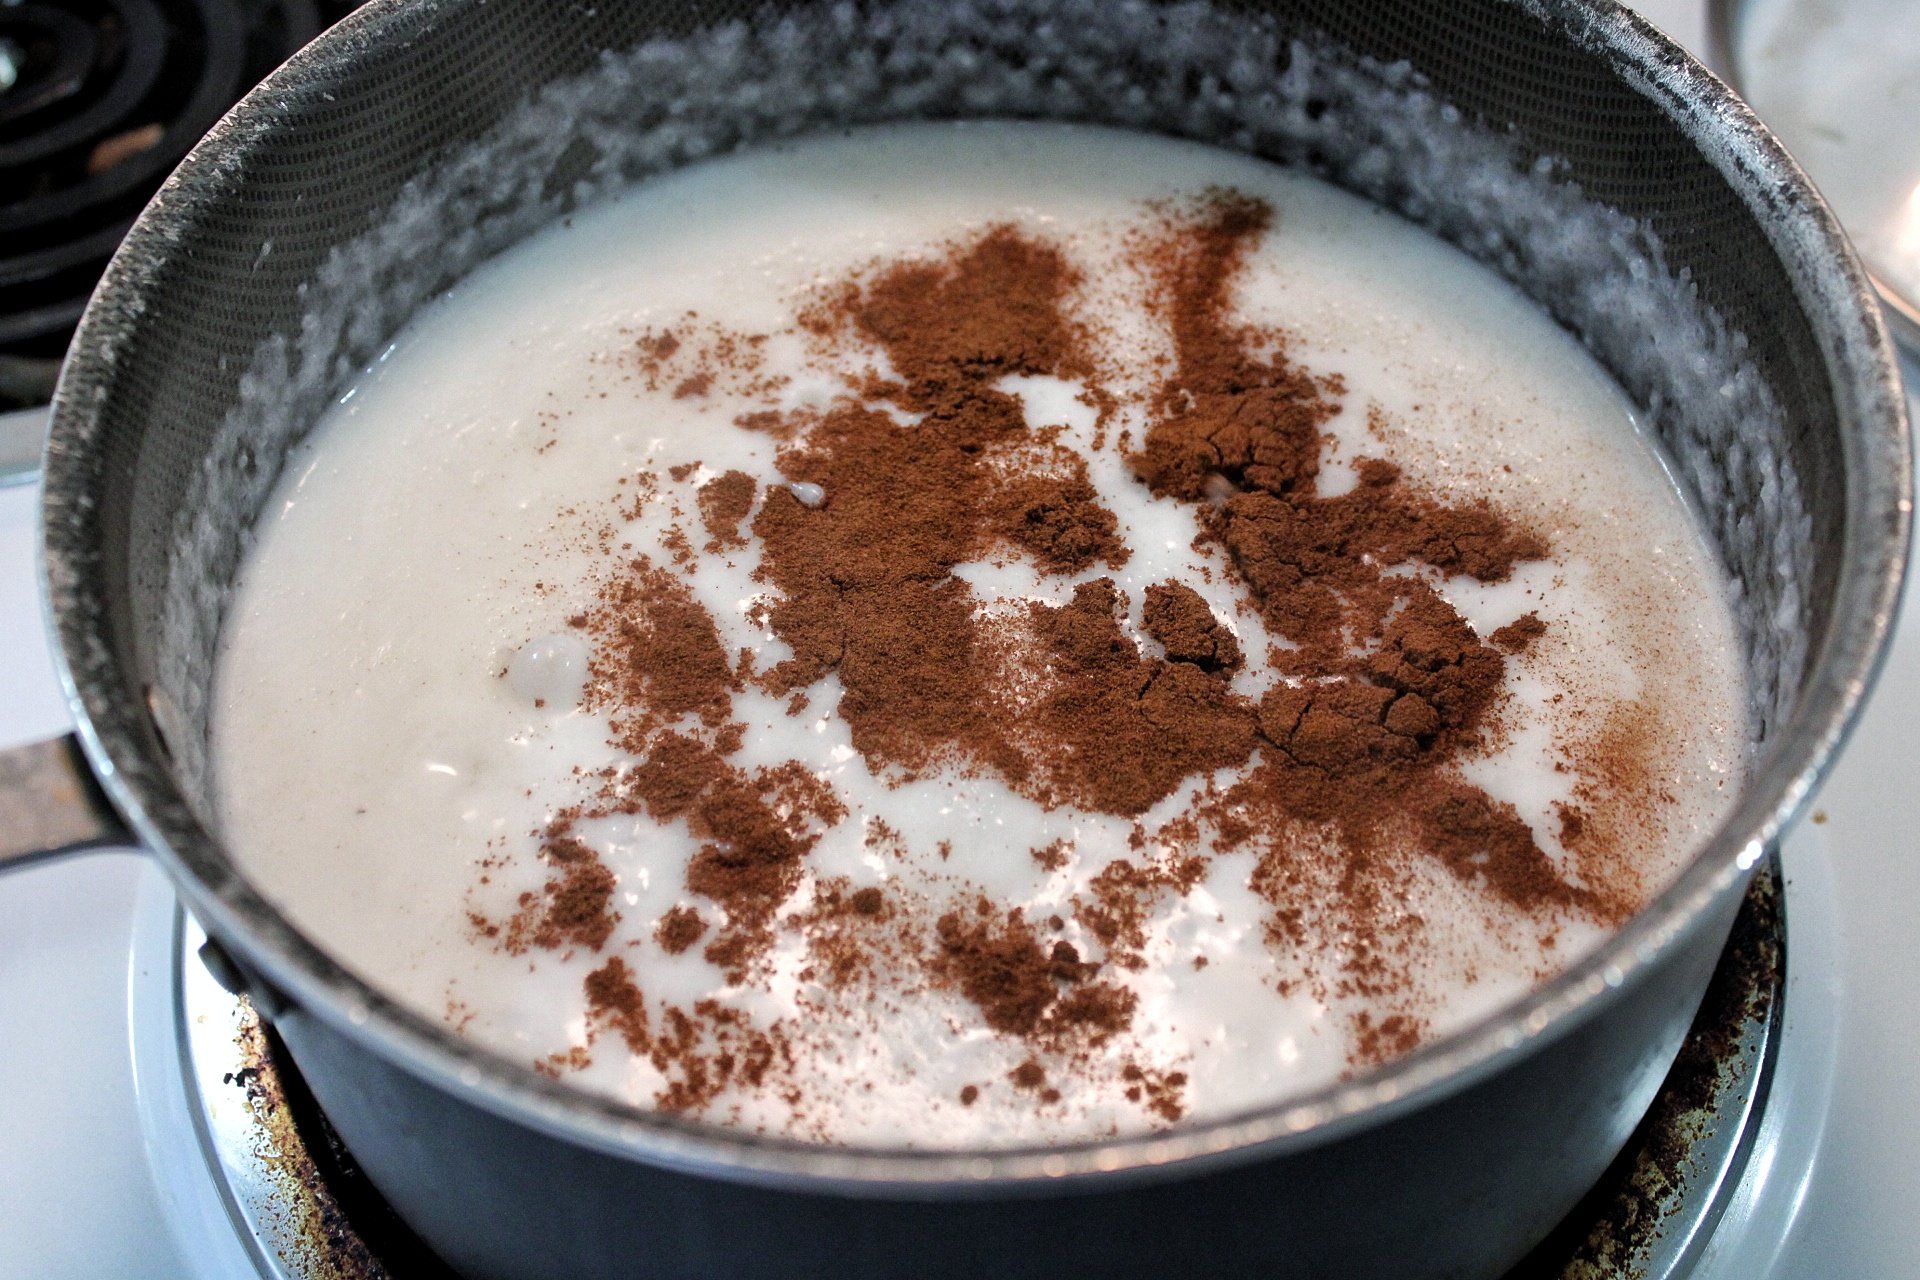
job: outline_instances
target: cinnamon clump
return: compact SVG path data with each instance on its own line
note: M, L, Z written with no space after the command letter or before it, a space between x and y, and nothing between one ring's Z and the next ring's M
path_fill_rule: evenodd
M1110 578L1078 586L1069 604L1058 608L1035 604L1030 621L1055 683L1023 719L1023 733L1035 757L1046 761L1052 782L1067 801L1091 810L1134 816L1171 794L1188 777L1244 763L1254 747L1255 725L1250 706L1231 692L1225 671L1182 660L1144 658L1120 626L1121 595Z
M704 484L698 491L698 501L703 520L712 538L705 549L712 554L727 548L747 545L740 533L740 526L750 511L757 490L752 478L737 470L730 470Z
M768 613L772 629L794 652L767 676L769 691L784 694L835 672L845 688L838 709L861 753L875 765L919 773L943 763L981 761L1015 781L1032 772L981 691L996 683L995 664L969 589L952 571L1007 544L1024 549L1054 573L1125 561L1113 514L1099 503L1078 454L1037 447L1018 398L995 385L1008 376L1084 377L1091 369L1080 330L1065 317L1064 300L1079 278L1060 250L999 227L945 261L896 265L866 286L836 289L807 319L817 332L869 340L883 349L899 381L876 380L865 388L871 397L924 416L920 426L906 426L883 408L841 401L777 459L790 481L818 486L826 499L812 508L788 490L771 490L752 526L762 545L761 576L781 594Z
M655 928L655 937L662 949L671 955L678 955L688 950L706 934L708 925L697 911L688 907L676 906L661 917Z
M1150 250L1159 305L1174 339L1176 363L1133 469L1156 494L1193 500L1224 492L1226 500L1207 510L1208 532L1226 549L1270 629L1297 646L1277 658L1295 681L1273 687L1256 713L1264 761L1226 797L1239 821L1300 822L1335 828L1357 874L1366 871L1369 853L1405 840L1522 909L1602 907L1589 890L1569 884L1515 810L1458 777L1450 767L1477 739L1505 682L1507 644L1522 647L1539 633L1539 618L1514 624L1497 647L1481 637L1425 578L1393 570L1410 563L1491 583L1507 580L1517 563L1546 557L1546 542L1481 502L1452 506L1408 486L1390 462L1361 460L1354 489L1323 498L1316 487L1321 426L1338 404L1317 380L1286 362L1283 344L1231 322L1226 290L1272 216L1265 204L1219 191Z
M984 897L977 899L971 910L952 910L941 916L935 926L936 949L930 964L933 973L954 983L980 1010L987 1026L1005 1035L1030 1039L1056 1049L1070 1042L1099 1043L1129 1026L1138 997L1122 986L1092 981L1100 966L1083 960L1072 944L1058 940L1045 947L1018 908L1001 913Z
M566 834L564 825L552 832L541 848L541 857L558 871L537 895L530 892L519 895L518 908L505 927L502 943L510 953L519 954L531 947L556 950L578 945L594 952L604 946L621 918L611 905L617 880L591 847ZM503 930L477 918L475 924L499 937Z
M678 575L638 555L604 585L597 606L572 620L594 638L587 707L608 712L615 718L616 731L631 749L643 749L648 735L657 725L691 715L710 727L725 723L731 713L731 694L740 686L712 619Z
M1195 219L1174 218L1143 252L1157 290L1154 301L1173 339L1179 369L1155 397L1155 418L1141 450L1131 460L1136 474L1158 495L1201 501L1214 477L1265 492L1309 492L1319 469L1320 430L1339 409L1321 382L1277 357L1264 359L1259 353L1275 336L1234 322L1231 290L1251 251L1273 222L1271 206L1250 197L1225 191L1208 194Z
M1204 670L1237 670L1243 660L1238 640L1230 630L1216 618L1202 597L1190 587L1179 583L1168 582L1148 586L1143 611L1143 626L1146 633L1161 644L1172 661L1190 663Z
M1159 1072L1129 1062L1121 1071L1121 1079L1127 1083L1123 1094L1131 1101L1139 1103L1168 1123L1179 1121L1185 1114L1183 1098L1188 1075L1181 1071Z
M651 755L624 778L623 808L643 812L661 821L684 820L701 844L686 868L685 884L690 891L724 906L728 923L702 953L736 982L745 978L750 962L766 941L775 912L791 894L802 876L802 859L818 837L770 804L765 778L727 764L713 748L683 734L669 733L653 741Z

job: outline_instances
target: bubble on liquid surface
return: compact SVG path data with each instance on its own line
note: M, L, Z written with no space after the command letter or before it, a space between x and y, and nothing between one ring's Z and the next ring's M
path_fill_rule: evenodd
M565 633L552 633L533 638L520 648L508 665L507 682L516 695L536 705L564 709L577 705L583 692L588 669L589 649L582 637Z

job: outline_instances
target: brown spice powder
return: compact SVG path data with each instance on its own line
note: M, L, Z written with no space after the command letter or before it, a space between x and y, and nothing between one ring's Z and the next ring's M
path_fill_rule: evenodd
M750 512L757 488L751 477L737 470L730 470L702 485L698 492L698 503L704 523L711 537L705 549L712 554L727 548L745 546L747 541L741 536L739 527Z
M689 907L675 906L659 919L655 929L656 942L670 955L678 955L688 950L706 934L708 925L698 912Z
M577 946L597 952L605 945L622 917L611 907L617 880L592 848L567 834L569 827L564 822L550 830L541 847L541 858L558 872L546 881L539 893L523 892L517 900L517 910L501 925L476 912L467 913L475 933L494 940L509 954L523 954L532 947L558 951Z
M594 1023L618 1033L631 1052L650 1061L668 1082L655 1094L655 1105L664 1112L700 1111L736 1084L750 1089L762 1085L772 1070L794 1066L790 1044L779 1023L766 1030L755 1029L739 1011L709 1000L697 1001L690 1011L669 1005L657 1020L649 1014L648 1001L625 962L617 955L588 975L583 986Z
M1421 856L1546 922L1571 912L1610 922L1630 904L1608 889L1584 811L1562 813L1562 840L1581 854L1582 883L1568 880L1516 811L1464 780L1457 763L1495 732L1508 661L1546 631L1534 614L1481 638L1428 579L1461 573L1491 584L1549 548L1485 502L1446 504L1412 486L1390 462L1362 460L1355 489L1332 498L1317 493L1324 427L1339 409L1340 385L1288 363L1284 336L1233 319L1231 290L1273 213L1260 201L1220 191L1161 216L1132 249L1175 353L1129 466L1152 495L1189 504L1269 628L1292 646L1265 656L1285 678L1256 702L1232 688L1250 655L1187 583L1150 584L1139 603L1144 649L1125 622L1132 603L1109 576L1079 582L1068 603L987 621L957 565L1015 553L1049 576L1124 566L1128 552L1079 455L1033 427L1000 381L1012 375L1081 379L1103 416L1112 407L1070 304L1082 280L1060 247L1002 226L928 259L887 265L823 291L797 321L823 349L879 351L888 364L824 410L744 413L735 420L780 442L779 473L824 495L814 503L777 484L757 498L753 478L732 470L701 486L697 501L712 555L758 539L761 578L776 595L763 616L792 656L760 675L724 653L715 626L674 571L636 557L609 578L596 605L572 621L595 640L589 699L638 763L596 779L594 796L563 816L541 848L559 873L507 928L507 946L601 948L612 934L614 877L571 831L580 819L625 812L685 823L701 843L685 872L686 889L717 906L721 923L702 955L743 983L779 928L813 940L807 979L838 990L860 983L928 984L963 996L988 1028L1033 1050L1008 1078L1044 1104L1061 1098L1048 1073L1093 1071L1091 1051L1129 1029L1138 998L1102 970L1137 970L1155 902L1195 887L1214 848L1258 847L1252 886L1268 899L1275 946L1301 945L1313 919L1333 919L1349 941L1333 993L1386 1003L1352 1015L1356 1067L1407 1052L1426 1032L1418 1015L1387 1007L1405 981L1402 943L1422 922L1398 900L1406 858ZM982 897L944 910L875 888L816 884L813 908L784 918L819 832L847 817L845 803L798 762L751 771L729 762L743 740L732 702L749 678L805 713L809 688L831 673L854 747L877 774L903 781L944 768L996 776L1039 803L1132 817L1220 769L1244 774L1159 833L1188 855L1111 862L1072 908L1102 952L1096 959ZM714 1001L652 1009L617 955L585 981L592 1017L667 1076L661 1107L699 1111L731 1087L759 1088L793 1065L791 1040ZM726 336L716 356L668 332L641 336L637 355L656 386L703 397L717 368L750 386L757 340ZM1126 1095L1165 1123L1184 1115L1186 1075L1126 1063ZM674 955L708 937L703 915L679 906L655 923L655 940ZM1033 851L1043 867L1065 866L1064 844ZM1016 694L1001 675L1010 662L1033 678ZM904 857L897 833L867 840Z
M1028 550L1049 572L1069 572L1126 558L1112 514L1099 504L1078 455L1055 450L1038 471L1027 452L1034 443L1018 399L993 385L1007 375L1085 376L1091 372L1080 331L1066 319L1064 300L1078 279L1062 252L1003 226L940 262L895 265L862 288L852 283L832 291L807 316L818 333L862 338L880 346L902 381L875 383L868 392L924 416L915 428L878 409L843 404L830 411L778 459L788 479L820 486L827 499L815 509L780 491L770 494L753 526L763 545L762 574L784 597L770 612L771 627L795 654L771 674L770 689L780 694L836 672L845 688L838 712L850 725L855 745L873 764L920 772L945 762L981 764L1019 782L1031 772L982 693L996 682L971 593L951 570L1005 542Z
M647 736L657 725L690 715L713 727L730 718L732 693L739 685L712 619L679 577L640 555L603 586L597 605L578 617L578 624L595 638L586 706L591 710L604 710L616 718L616 731L630 747L643 750Z
M1138 815L1169 795L1190 776L1244 763L1254 747L1255 721L1251 706L1231 693L1226 672L1182 661L1143 658L1119 624L1124 603L1111 578L1078 586L1070 603L1058 608L1035 604L1030 621L1055 678L1054 687L1022 721L1023 737L1034 758L1048 762L1050 778L1066 801L1097 812Z

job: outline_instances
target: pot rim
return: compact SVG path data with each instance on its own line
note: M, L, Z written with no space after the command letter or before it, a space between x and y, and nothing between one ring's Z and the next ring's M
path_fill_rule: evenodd
M402 1069L471 1104L589 1149L728 1180L842 1195L913 1197L988 1195L1152 1178L1280 1155L1328 1142L1439 1099L1503 1069L1601 1009L1694 930L1718 918L1824 777L1883 661L1901 593L1910 534L1912 462L1896 361L1868 279L1824 202L1781 146L1724 84L1617 0L1510 0L1612 65L1690 137L1761 219L1774 249L1789 265L1838 401L1847 489L1834 615L1794 712L1727 818L1667 889L1590 955L1547 983L1452 1035L1345 1082L1229 1117L1119 1138L996 1150L825 1147L653 1112L556 1082L394 1002L329 958L244 880L191 811L150 746L102 632L109 609L98 571L91 485L97 472L96 415L112 381L117 347L173 244L172 218L217 198L235 151L271 132L299 87L404 19L406 0L374 0L293 57L224 117L176 170L127 236L84 314L55 396L43 500L43 600L58 637L56 661L83 746L102 785L145 847L157 853L197 918L277 995Z

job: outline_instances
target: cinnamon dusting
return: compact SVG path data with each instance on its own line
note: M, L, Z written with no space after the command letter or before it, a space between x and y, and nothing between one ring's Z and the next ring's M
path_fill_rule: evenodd
M1342 938L1319 998L1362 1001L1348 1016L1355 1070L1411 1051L1428 1032L1408 996L1407 943L1425 924L1404 900L1410 863L1424 859L1549 929L1576 917L1612 925L1637 906L1638 878L1609 852L1599 811L1635 779L1585 779L1558 817L1571 875L1514 809L1468 781L1460 764L1495 738L1509 666L1547 631L1534 613L1482 637L1435 586L1448 575L1496 584L1551 550L1543 537L1485 502L1442 502L1382 459L1361 459L1351 491L1321 496L1320 461L1344 388L1289 361L1285 335L1237 320L1231 291L1274 214L1265 203L1224 190L1160 212L1130 250L1174 353L1124 460L1146 492L1195 509L1206 545L1283 648L1251 654L1190 583L1153 582L1134 601L1112 576L1129 552L1080 455L1030 424L1008 377L1053 377L1084 383L1104 425L1115 406L1074 303L1084 279L1063 248L1014 226L993 227L932 257L877 266L821 290L795 321L820 349L885 356L826 408L779 412L755 363L760 338L680 329L639 335L633 355L654 389L697 400L725 387L768 403L733 420L778 442L776 483L728 470L696 493L709 556L757 544L764 622L790 654L765 671L723 649L718 628L686 584L691 545L664 567L639 554L614 565L592 606L568 620L594 641L587 709L604 715L630 764L588 778L589 795L537 835L554 876L502 927L475 916L476 930L511 950L603 949L622 920L612 906L618 879L583 836L594 820L629 814L684 825L697 844L682 887L711 908L674 907L652 924L666 954L699 953L733 985L753 984L776 937L806 940L804 982L825 1002L869 992L881 1019L901 1001L941 993L1026 1055L1006 1078L1033 1105L1056 1105L1072 1079L1099 1075L1159 1124L1185 1115L1187 1075L1127 1050L1154 913L1204 882L1221 851L1252 849L1250 886L1270 908L1266 939L1285 956L1326 932ZM1063 915L1036 922L973 891L956 857L949 900L814 877L807 859L822 834L850 816L831 784L798 762L747 768L736 699L752 687L807 715L829 675L854 749L873 774L899 785L947 771L992 778L1041 805L1135 820L1134 854L1099 868ZM710 999L686 1007L649 1001L625 960L613 954L584 980L592 1036L611 1033L661 1073L660 1108L704 1112L730 1089L771 1089L797 1099L795 1031ZM1074 585L1067 602L988 614L958 568L1010 556ZM882 859L912 855L901 835L870 819L864 843ZM1060 840L1030 852L1047 872L1068 867L1072 845ZM1234 684L1250 665L1280 675L1258 698ZM1186 811L1149 831L1143 815L1186 791Z

